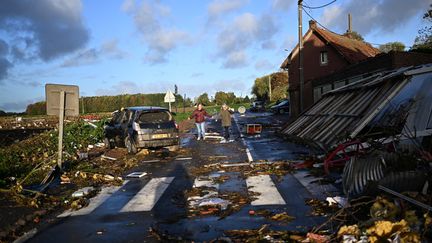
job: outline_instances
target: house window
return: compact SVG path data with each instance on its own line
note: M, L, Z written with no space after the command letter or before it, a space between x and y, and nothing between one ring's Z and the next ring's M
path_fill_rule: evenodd
M328 55L327 51L324 51L320 52L320 64L323 65L327 65L328 63Z

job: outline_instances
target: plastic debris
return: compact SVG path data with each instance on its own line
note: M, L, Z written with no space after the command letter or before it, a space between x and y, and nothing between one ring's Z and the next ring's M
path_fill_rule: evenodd
M73 198L77 198L86 196L92 192L94 191L94 187L86 187L82 188L74 192L72 195Z
M146 173L148 172L133 172L129 174L125 177L130 178L140 178L148 174Z
M201 200L198 205L199 207L208 206L218 206L222 209L220 210L226 210L229 204L229 202L223 199L219 198L207 198L202 200Z
M348 202L347 198L342 197L338 196L334 196L336 197L327 197L326 200L329 204L329 206L331 206L335 205L341 207L341 208L346 206L348 203Z

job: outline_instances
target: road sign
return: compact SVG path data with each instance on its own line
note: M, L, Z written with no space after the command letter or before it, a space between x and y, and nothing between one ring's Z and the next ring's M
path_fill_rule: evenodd
M243 115L246 111L246 108L244 106L240 106L238 109L239 113Z
M169 103L169 110L171 113L171 102L175 102L175 96L169 89L165 95L164 100L165 103Z
M45 88L46 96L46 105L47 115L59 115L59 120L58 153L58 159L57 163L60 170L62 169L62 163L63 141L63 128L64 116L79 116L79 86L69 85L46 84Z
M79 87L75 85L66 85L50 84L46 84L45 88L46 98L46 105L47 115L59 115L59 110L60 112L61 107L59 106L61 97L60 93L63 91L64 93L64 108L63 106L65 116L79 116Z
M166 103L175 102L175 96L170 90L165 94L164 101Z

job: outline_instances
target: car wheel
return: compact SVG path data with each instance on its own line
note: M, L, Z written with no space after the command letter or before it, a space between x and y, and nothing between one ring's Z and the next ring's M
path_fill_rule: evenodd
M129 137L131 136L127 136L125 139L125 145L129 154L136 154L138 152L135 142Z
M114 139L115 143L115 146L120 147L124 147L125 145L125 144L121 137L120 136L116 136Z
M109 138L105 137L103 141L106 149L112 149L113 147Z
M179 145L174 145L172 146L168 146L167 149L171 152L175 152L179 149Z

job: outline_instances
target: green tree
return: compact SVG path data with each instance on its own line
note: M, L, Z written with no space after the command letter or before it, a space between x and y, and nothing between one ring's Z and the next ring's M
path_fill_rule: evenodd
M227 103L228 97L228 96L225 92L221 91L219 91L215 93L215 101L217 105L221 105L225 103Z
M246 95L243 99L243 101L241 102L246 103L250 103L251 101L248 95Z
M364 41L364 39L359 33L355 31L350 31L352 32L347 32L344 34L343 35L349 38L361 41Z
M209 99L209 97L207 93L204 93L200 95L197 100L197 103L200 103L206 106L207 105L209 105L211 103Z
M426 51L431 52L432 50L432 24L431 26L432 20L432 3L429 7L429 8L425 14L423 15L423 19L427 22L427 26L424 27L419 30L418 33L417 37L415 39L414 44L411 50L420 51Z
M385 44L379 46L379 50L382 52L389 53L387 52L394 51L404 51L405 49L405 45L401 42L389 42Z
M286 72L277 72L256 79L252 88L252 94L255 95L258 100L269 100L269 77L271 84L272 90L272 94L271 101L274 101L286 98L288 90L288 77Z

